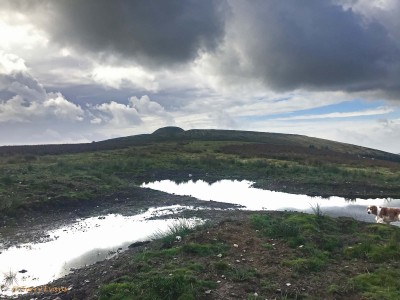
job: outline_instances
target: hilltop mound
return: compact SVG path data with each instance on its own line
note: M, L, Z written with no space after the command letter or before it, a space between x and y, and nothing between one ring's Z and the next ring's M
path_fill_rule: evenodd
M182 128L174 126L166 126L168 127L163 127L158 129L151 134L156 135L173 135L178 134L184 132L184 131Z

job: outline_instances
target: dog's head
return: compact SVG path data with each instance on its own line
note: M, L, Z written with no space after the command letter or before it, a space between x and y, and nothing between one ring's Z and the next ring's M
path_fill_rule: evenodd
M372 214L377 215L378 211L378 210L377 206L373 205L369 205L371 206L368 206L367 211L368 214Z

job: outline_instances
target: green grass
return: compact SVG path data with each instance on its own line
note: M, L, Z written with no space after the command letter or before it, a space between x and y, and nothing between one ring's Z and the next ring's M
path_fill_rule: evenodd
M233 281L234 282L243 282L253 278L259 276L258 272L253 268L245 267L232 267L227 270L227 278Z
M292 268L293 268L293 270L299 273L317 272L320 271L326 267L328 262L327 255L322 252L321 251L318 255L308 258L297 258L289 260L285 260L281 263L285 266L288 266Z
M356 289L361 292L365 299L385 299L389 300L396 299L400 299L400 271L397 269L390 269L382 268L370 273L361 274L352 279Z
M223 244L217 243L219 244L205 244L193 243L189 243L184 245L181 247L182 252L189 254L203 256L222 254L227 250L227 246Z
M199 294L206 288L215 287L215 283L211 282L196 280L196 278L192 276L183 274L176 274L166 275L159 274L151 276L140 282L132 282L112 283L102 286L100 290L100 300L111 299L109 300L130 299L160 299L171 300L196 299Z
M375 224L367 226L369 230L368 234L360 234L358 243L350 246L344 249L344 254L348 257L357 259L360 258L365 259L371 262L379 263L389 261L396 261L400 259L400 232L394 227L381 224ZM369 233L374 231L376 233Z
M254 228L260 231L266 236L273 238L284 238L294 247L301 245L304 241L304 237L301 232L301 226L296 222L290 220L278 219L271 219L266 215L260 215L256 214L251 217L250 221Z

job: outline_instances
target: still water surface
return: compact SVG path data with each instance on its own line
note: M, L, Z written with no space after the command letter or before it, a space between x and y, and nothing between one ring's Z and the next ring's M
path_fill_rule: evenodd
M170 180L163 180L142 184L142 188L148 188L178 195L189 195L198 199L207 201L211 200L220 202L237 204L243 206L241 209L250 210L275 210L282 211L286 210L312 213L317 206L321 208L323 213L333 216L348 216L362 221L371 222L375 221L373 216L366 213L366 207L369 205L400 206L400 199L358 199L350 200L340 197L334 197L326 198L295 194L291 194L260 189L252 187L253 182L245 180L241 181L223 180L210 184L202 180L185 182L179 184Z
M154 234L167 230L169 226L177 222L177 219L148 220L155 216L164 216L194 207L174 206L152 208L143 213L133 216L124 216L116 214L80 219L76 223L48 232L44 242L36 243L21 244L7 249L0 249L0 284L4 283L5 275L10 272L18 274L16 280L11 286L21 286L32 287L44 284L70 273L72 268L77 268L87 265L112 257L120 251L126 250L129 245L136 241L150 240ZM201 219L188 219L189 224L201 223ZM6 292L0 292L0 294L13 294L10 290ZM18 272L23 270L27 272Z

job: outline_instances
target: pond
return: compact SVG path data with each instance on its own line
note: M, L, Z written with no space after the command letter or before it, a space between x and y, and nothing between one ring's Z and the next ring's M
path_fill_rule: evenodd
M131 243L138 241L150 240L154 234L162 232L178 220L174 219L149 220L154 217L163 216L194 208L178 205L165 207L151 208L143 213L129 217L116 214L81 219L70 225L55 230L49 231L40 243L32 243L22 244L6 249L0 249L0 283L3 283L7 274L16 274L16 278L8 290L0 293L6 295L16 295L12 291L13 286L33 287L44 284L68 274L71 270L115 256L121 251L126 250ZM193 224L201 223L201 219L187 219L188 224Z
M148 188L178 195L186 195L207 201L213 200L214 201L237 204L243 206L239 209L254 210L275 210L282 211L286 210L312 213L318 207L326 214L334 217L341 216L345 216L352 217L358 220L369 222L375 222L374 216L366 214L366 206L371 205L400 206L400 199L358 199L350 200L340 197L320 198L322 197L312 197L305 195L291 194L260 189L252 187L253 182L245 180L240 181L234 180L223 180L210 184L202 180L179 183L169 180L164 180L141 184L141 187Z

